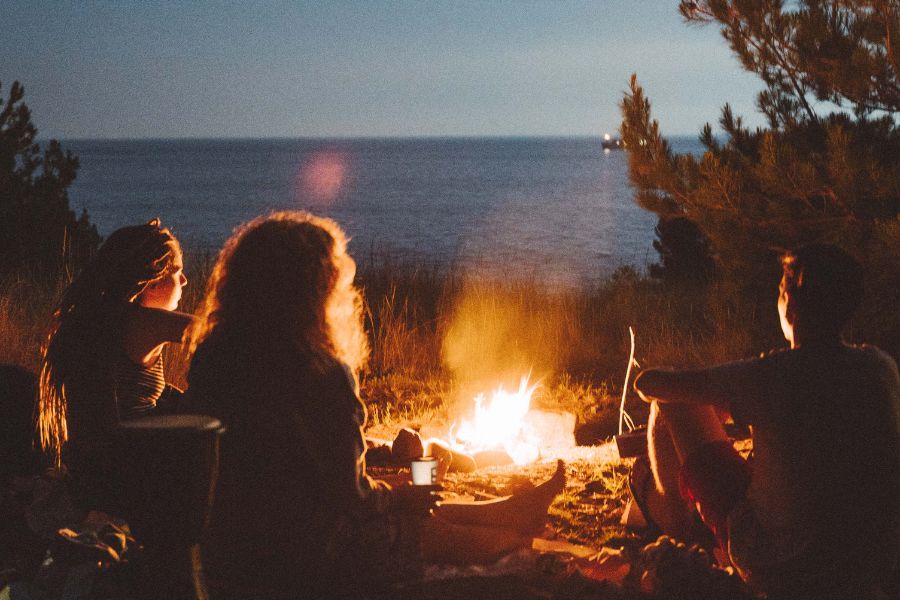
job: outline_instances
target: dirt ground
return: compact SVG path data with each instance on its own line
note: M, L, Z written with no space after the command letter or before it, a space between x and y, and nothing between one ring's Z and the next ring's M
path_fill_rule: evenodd
M494 565L464 569L434 566L427 568L424 581L392 592L389 597L430 600L491 598L496 599L642 600L680 598L714 598L744 600L752 598L736 576L717 569L709 578L702 568L695 582L680 576L685 586L664 592L649 593L641 581L648 554L644 548L655 548L656 556L669 551L673 560L667 559L673 572L684 573L691 569L684 561L696 563L696 553L686 549L675 550L675 543L669 540L658 542L654 532L623 526L622 519L630 496L627 483L633 459L620 459L613 443L561 449L545 449L537 462L526 466L507 465L481 468L471 473L448 473L442 484L445 498L481 500L510 495L542 482L552 475L558 458L565 462L567 479L564 492L555 499L548 512L547 526L534 548L503 559ZM372 476L403 477L405 469L371 468ZM611 571L609 565L622 564L608 581L603 577ZM613 560L604 563L607 552Z
M481 468L471 473L448 473L442 483L444 498L482 500L506 496L529 488L549 478L555 469L557 458L566 463L566 483L564 491L550 507L546 529L540 539L577 545L573 550L586 556L594 554L605 546L637 553L644 544L652 540L625 528L620 522L628 498L627 479L631 460L620 460L613 444L545 451L539 461L527 466L510 465ZM400 590L395 597L432 599L517 598L641 598L645 596L628 595L622 587L581 576L574 567L575 557L567 552L550 552L524 551L520 555L508 557L489 567L462 569L433 567L426 571L426 581ZM373 476L391 478L406 471L374 466L370 471Z
M627 481L631 460L621 460L611 443L603 446L579 447L555 451L547 451L539 462L525 466L487 467L468 474L448 473L444 485L450 495L459 495L482 499L508 495L547 479L553 474L556 459L564 459L566 466L566 484L564 493L555 500L549 512L546 537L597 548L603 545L636 538L635 533L628 533L620 522L628 498Z

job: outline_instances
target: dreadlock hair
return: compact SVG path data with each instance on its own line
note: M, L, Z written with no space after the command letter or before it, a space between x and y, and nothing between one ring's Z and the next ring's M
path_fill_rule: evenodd
M46 342L42 348L37 425L42 447L60 464L62 447L68 438L67 413L72 380L77 377L100 377L102 373L87 373L94 369L103 369L102 358L115 343L114 336L121 333L123 315L127 304L134 301L150 284L170 274L178 268L176 263L181 254L180 245L170 231L162 227L158 218L141 225L123 227L113 232L82 271L67 287L53 313L53 320Z
M360 292L353 283L357 265L346 251L347 237L336 222L301 211L285 211L259 217L238 228L222 249L212 272L196 323L189 334L189 351L192 356L200 343L220 327L239 339L245 348L258 348L263 352L274 344L290 347L308 359L311 365L321 368L337 360L347 365L355 375L363 365L368 355L368 344L362 324L363 304Z

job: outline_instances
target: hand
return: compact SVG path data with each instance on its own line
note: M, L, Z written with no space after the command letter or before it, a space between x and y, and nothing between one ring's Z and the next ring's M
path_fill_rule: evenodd
M399 511L410 514L424 516L429 514L432 510L438 506L440 497L435 493L444 489L439 485L413 485L407 484L393 489L396 500L396 505Z
M652 382L654 376L653 373L653 368L648 370L645 370L638 374L633 383L633 388L641 400L647 403L652 403L654 399L653 397L645 393L644 388L647 384Z

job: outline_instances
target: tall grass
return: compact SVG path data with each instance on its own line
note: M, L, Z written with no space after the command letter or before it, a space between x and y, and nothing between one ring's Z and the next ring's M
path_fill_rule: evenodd
M479 279L454 271L424 270L415 265L393 265L388 269L381 266L361 269L360 281L365 291L373 350L369 366L370 373L454 374L464 371L505 371L504 363L522 362L525 367L599 383L616 384L626 365L629 345L628 326L633 326L637 333L637 361L650 365L690 366L746 355L755 321L742 315L716 292L689 288L671 289L626 267L596 287L551 290L539 282Z
M605 282L590 288L552 289L540 282L483 279L458 271L393 262L364 265L359 274L365 293L373 352L364 381L369 403L378 407L397 405L398 388L409 389L409 382L443 381L446 385L431 385L444 395L439 403L450 408L501 382L511 385L528 372L543 384L534 400L548 408L561 408L575 413L583 421L603 421L608 434L614 429L615 396L621 393L629 348L628 326L637 331L637 361L644 366L668 365L678 367L696 366L745 356L752 350L750 333L757 324L728 303L717 289L668 288L629 269L621 269ZM377 407L376 415L388 411Z
M53 309L68 281L65 275L49 279L37 277L19 276L0 279L0 363L20 365L34 372L38 372L40 361L40 350L50 326Z
M534 399L539 406L573 411L582 421L614 421L615 397L620 393L629 351L628 326L637 331L637 361L642 365L690 366L745 356L751 351L750 334L756 324L735 311L714 291L668 289L630 269L621 269L607 281L589 288L553 289L537 281L483 279L459 270L393 260L370 260L359 269L358 279L366 301L366 324L373 352L362 379L364 397L376 422L424 421L445 416L460 403L501 383L513 386L527 373L542 384ZM0 361L38 370L40 346L45 338L52 310L67 281L64 276L48 282L21 277L0 282ZM212 255L188 256L186 271L189 282L183 297L181 309L193 313L202 298L213 263ZM178 387L185 387L188 364L185 348L171 344L166 356L167 378Z

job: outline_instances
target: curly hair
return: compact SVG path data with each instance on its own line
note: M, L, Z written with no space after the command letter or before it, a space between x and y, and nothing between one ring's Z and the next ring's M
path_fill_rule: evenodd
M69 382L74 377L98 366L91 363L111 345L113 337L121 331L121 320L126 304L134 301L151 283L163 278L177 270L181 252L179 243L169 230L161 226L159 219L154 219L145 224L120 228L113 232L78 276L69 284L55 310L47 341L42 348L37 425L42 446L60 463L62 446L68 438L67 409L69 401Z
M189 333L191 355L216 328L222 327L238 337L247 347L264 348L277 341L286 344L305 356L316 366L323 366L337 360L349 366L355 374L362 368L368 355L368 344L362 324L363 306L361 294L353 282L357 265L346 251L347 237L336 222L299 211L285 211L259 217L239 227L222 249L212 272L196 324Z

